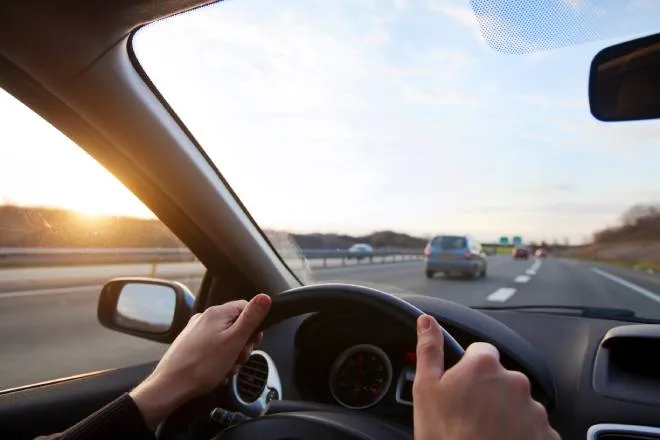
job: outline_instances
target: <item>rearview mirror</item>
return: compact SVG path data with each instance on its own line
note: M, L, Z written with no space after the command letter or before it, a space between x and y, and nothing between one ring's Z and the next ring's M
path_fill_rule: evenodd
M186 286L181 283L165 280L146 278L117 278L106 283L101 292L97 313L99 321L104 327L120 332L155 341L169 343L173 341L187 323L191 315L195 298Z
M597 54L592 61L589 82L589 101L592 115L599 120L608 122L613 121L622 121L643 120L660 118L660 33L619 44L604 49Z

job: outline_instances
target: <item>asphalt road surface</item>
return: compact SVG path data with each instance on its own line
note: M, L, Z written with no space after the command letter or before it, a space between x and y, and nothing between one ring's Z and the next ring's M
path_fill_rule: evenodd
M42 279L18 279L5 283L0 279L0 389L20 386L65 376L141 363L158 359L166 349L165 345L153 343L104 329L97 323L96 306L102 280L89 276L82 282L70 273L64 272L58 281L47 287ZM423 262L402 262L386 264L339 266L314 269L314 279L320 281L341 281L369 285L396 292L413 292L446 299L474 307L485 306L557 305L610 307L630 309L642 317L660 319L660 276L611 266L553 258L514 261L508 256L494 256L489 259L488 275L485 279L471 280L438 276L432 279L425 278ZM189 270L187 274L168 273L173 277L185 282L195 291L199 285L199 276ZM70 287L63 286L68 276Z

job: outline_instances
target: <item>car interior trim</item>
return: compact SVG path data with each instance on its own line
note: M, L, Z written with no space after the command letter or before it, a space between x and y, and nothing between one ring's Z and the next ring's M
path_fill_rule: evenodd
M633 425L609 423L604 423L602 424L597 424L592 426L588 429L586 439L589 440L599 440L600 436L606 434L627 434L631 435L630 439L632 440L639 437L640 435L660 439L660 428L656 427L640 425ZM646 440L648 439L642 438L642 440Z
M279 372L273 359L268 353L262 350L253 350L249 356L260 356L265 360L268 368L266 383L260 395L253 402L247 402L242 399L238 390L238 378L239 374L233 374L231 381L231 393L235 401L239 407L249 413L261 415L265 413L271 400L275 394L275 399L279 400L283 399L283 391L282 383Z
M114 369L106 369L102 370L98 370L70 376L62 377L55 379L38 382L16 387L0 389L0 395L23 391L25 390L32 389L54 385L70 381L74 381L104 374L116 370Z
M413 402L406 399L402 397L403 387L408 383L413 383L415 376L415 368L411 366L406 366L400 372L395 393L395 398L396 402L403 405L412 406Z
M595 356L592 377L592 382L594 391L609 398L644 404L659 405L660 378L659 363L648 353L654 353L660 350L660 326L651 324L639 324L614 327L607 332L598 346Z

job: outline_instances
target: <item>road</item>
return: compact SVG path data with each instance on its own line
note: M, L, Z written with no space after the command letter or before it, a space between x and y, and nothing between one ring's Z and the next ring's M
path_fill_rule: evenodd
M47 288L42 279L20 281L15 274L11 282L0 283L0 388L8 388L86 372L119 367L159 359L166 346L109 331L99 325L96 318L96 303L102 281L89 275L82 281L69 272L60 272L61 279ZM446 299L474 307L485 306L556 305L614 307L630 309L643 317L660 318L660 276L605 265L554 258L513 261L509 256L490 256L488 274L485 279L471 280L437 277L433 279L425 279L422 262L404 262L383 264L318 267L313 270L316 281L340 281L369 285L396 292L413 292ZM185 282L195 291L201 281L190 266L186 273L177 273L172 267L157 275L174 277ZM71 287L62 286L68 280Z

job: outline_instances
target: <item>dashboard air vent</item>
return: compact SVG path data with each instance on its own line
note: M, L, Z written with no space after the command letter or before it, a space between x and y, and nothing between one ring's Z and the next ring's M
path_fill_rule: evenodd
M268 363L265 357L258 353L253 353L248 359L246 363L241 366L236 378L236 391L241 400L247 403L253 402L261 396L267 384L269 369Z
M590 427L587 433L587 440L660 440L660 428L656 427L635 425L615 424L599 424Z

